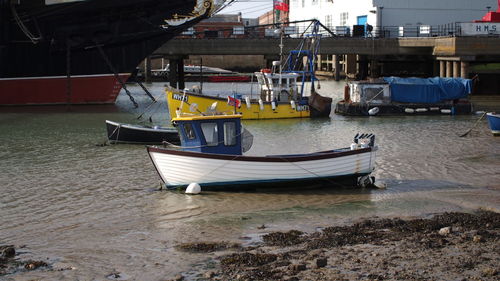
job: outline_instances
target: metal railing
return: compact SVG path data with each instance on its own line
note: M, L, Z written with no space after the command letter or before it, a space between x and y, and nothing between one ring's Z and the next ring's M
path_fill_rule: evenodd
M365 25L343 26L325 26L321 24L319 33L324 37L340 37L377 38L425 37L475 36L465 32L461 29L466 24L479 24L477 23L466 23L456 22L447 24L432 26L428 25L410 26L374 26ZM237 26L230 28L199 31L195 32L196 28L191 28L181 34L177 38L252 38L258 39L271 38L279 38L282 31L285 37L294 38L303 38L307 33L309 28L314 20L309 20L305 21L301 21L253 26ZM490 32L485 34L479 34L476 36L491 36L500 37L500 24L497 24L498 27L490 27Z

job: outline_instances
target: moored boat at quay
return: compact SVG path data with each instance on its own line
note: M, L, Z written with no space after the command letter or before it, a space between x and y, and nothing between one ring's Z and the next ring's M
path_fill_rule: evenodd
M74 0L70 1L48 0L16 1L0 0L0 105L61 104L89 104L114 103L123 84L141 61L161 45L189 27L216 12L225 1L215 0L175 0L171 1L151 0Z
M358 116L409 115L442 114L448 115L463 114L470 114L472 111L472 105L468 99L468 95L472 92L472 80L460 78L415 78L383 77L385 78L372 81L352 81L347 83L344 90L344 99L336 104L335 113L342 115Z
M321 36L318 31L320 25L319 21L313 21L311 34L303 38L296 50L291 50L285 60L282 53L283 44L280 44L280 61L274 61L271 69L264 68L254 73L258 83L258 93L247 95L236 93L232 96L220 97L204 95L199 91L179 90L170 87L166 88L167 100L171 119L176 117L178 109L183 110L183 104L188 103L191 114L206 110L216 106L216 110L220 112L237 112L242 114L242 119L268 119L291 118L324 117L330 117L332 98L320 95L315 89L315 84L318 80L315 75L315 60L318 53ZM306 80L310 80L310 89L306 90ZM283 39L283 30L280 37Z

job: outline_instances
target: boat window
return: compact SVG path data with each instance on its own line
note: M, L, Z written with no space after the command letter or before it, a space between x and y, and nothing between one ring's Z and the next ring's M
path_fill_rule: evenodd
M273 85L279 85L279 83L280 79L278 78L273 78L272 80ZM288 79L286 78L282 78L281 80L281 84L283 85L287 85L288 83Z
M191 140L195 139L195 133L193 129L191 124L190 123L187 123L183 124L185 134L187 138Z
M217 123L201 123L201 128L206 142L208 146L217 146L218 142L218 134Z
M236 145L236 123L234 122L225 122L224 125L224 145L228 146L232 146Z

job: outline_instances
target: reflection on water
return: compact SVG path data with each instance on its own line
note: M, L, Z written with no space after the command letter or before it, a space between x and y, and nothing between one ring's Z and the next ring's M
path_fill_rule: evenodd
M348 146L357 132L375 133L379 147L375 177L388 185L386 190L329 189L286 192L251 193L209 192L194 197L173 191L157 191L160 181L143 146L124 145L100 146L106 139L104 119L133 123L151 118L156 124L168 125L166 106L161 84L156 84L150 89L160 101L149 106L149 110L141 120L136 119L151 102L138 88L130 87L141 107L135 110L126 95L120 95L116 105L108 106L36 107L0 108L0 244L26 245L21 254L22 258L48 259L57 271L22 272L15 275L16 280L49 279L103 280L111 273L120 272L123 280L162 280L189 269L193 264L204 260L206 256L178 252L173 246L182 242L223 240L254 244L262 233L293 228L308 231L334 224L347 223L362 217L379 216L423 216L437 212L483 208L499 211L500 153L500 138L492 138L485 122L481 122L467 138L457 136L470 128L478 116L415 116L381 117L345 117L333 115L324 119L298 119L255 121L243 121L254 136L254 144L248 155L300 153ZM236 85L206 84L203 88L211 94L221 91L227 95L236 89L243 92L250 89L242 84ZM340 99L343 83L323 82L320 93Z

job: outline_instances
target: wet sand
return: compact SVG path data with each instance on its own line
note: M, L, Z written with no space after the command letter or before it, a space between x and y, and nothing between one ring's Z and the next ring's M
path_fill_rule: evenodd
M177 247L179 251L206 253L207 257L218 251L226 250L224 253L208 260L203 269L178 275L174 280L500 280L500 213L485 211L478 211L474 213L444 213L428 218L419 218L404 220L399 218L387 219L366 219L350 225L328 227L314 233L305 233L295 230L284 232L275 232L264 235L258 245L243 247L236 244L229 244L222 241L217 242L182 244Z

